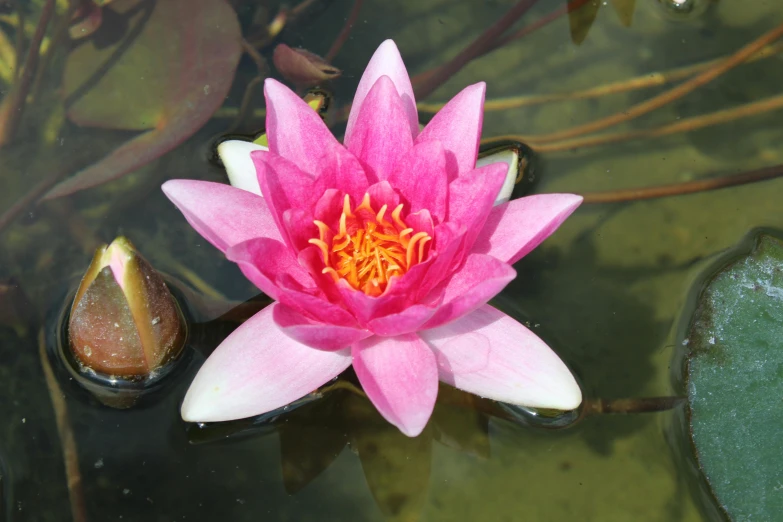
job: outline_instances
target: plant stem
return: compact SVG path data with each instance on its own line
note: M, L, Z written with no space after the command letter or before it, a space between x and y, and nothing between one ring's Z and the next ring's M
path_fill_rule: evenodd
M539 20L505 36L499 38L486 50L485 54L504 46L513 41L520 39L545 26L562 16L570 12L580 8L584 5L593 0L572 0L562 7L545 16Z
M666 411L674 408L685 402L685 397L666 396L661 397L626 398L618 399L586 399L582 407L581 418L597 414L619 414L652 413Z
M46 342L43 330L41 330L38 337L39 351L39 356L50 398L55 414L55 419L62 450L72 517L73 522L83 522L87 521L81 476L79 468L77 445L74 434L69 422L67 406L63 393L58 384L50 364L46 351Z
M692 76L718 64L724 57L705 62L661 72L654 72L631 78L604 84L582 90L569 92L561 92L539 95L528 95L489 99L484 104L484 111L501 111L528 106L555 102L587 99L663 85ZM748 59L745 63L749 63L773 56L783 51L783 42L765 47ZM420 112L434 113L440 110L446 103L417 103L417 108Z
M783 95L779 95L743 105L706 114L680 120L674 123L665 125L659 127L593 135L566 140L540 144L527 142L529 146L537 152L551 152L570 151L580 148L597 146L645 138L655 138L683 132L687 132L714 125L722 124L768 112L783 109ZM527 137L509 135L494 138L481 142L483 144L510 139L521 141Z
M451 60L428 75L414 78L414 91L417 98L424 99L439 87L472 60L485 52L499 36L509 28L526 12L535 4L537 0L520 0L494 24L488 28Z
M769 180L783 176L783 165L777 165L732 175L692 181L688 182L633 189L589 193L583 194L585 204L617 203L682 195L708 191Z
M25 41L24 27L25 25L25 15L21 4L21 0L13 0L13 6L17 16L17 27L15 39L15 48L16 56L14 72L14 77L18 80L21 70L21 66L24 55Z
M636 118L683 97L740 64L783 35L783 23L744 47L729 57L698 75L672 89L641 103L604 118L568 129L544 135L526 137L525 141L543 143L561 140L601 130Z
M23 65L17 64L17 67L23 67L19 80L14 84L9 93L0 104L0 146L5 145L13 139L22 116L28 94L34 78L40 53L40 47L50 20L55 10L55 0L47 0L44 5Z
M353 6L347 18L343 27L331 46L324 58L327 63L331 63L337 55L347 40L358 18L363 2L363 0L354 0Z

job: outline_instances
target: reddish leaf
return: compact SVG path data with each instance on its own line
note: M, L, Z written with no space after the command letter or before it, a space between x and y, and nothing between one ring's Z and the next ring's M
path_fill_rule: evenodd
M171 0L152 2L145 0L118 0L110 5L113 17L104 12L104 22L89 42L74 49L67 60L64 83L68 117L79 125L116 129L149 130L124 144L104 158L57 185L46 195L45 199L63 196L113 180L144 165L176 147L203 126L222 103L230 88L241 52L241 32L235 12L225 0ZM105 46L105 40L122 28L122 23L129 24L123 36L115 45Z

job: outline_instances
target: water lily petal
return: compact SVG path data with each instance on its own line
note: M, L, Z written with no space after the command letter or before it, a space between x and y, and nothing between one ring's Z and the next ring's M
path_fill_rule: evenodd
M478 168L494 163L505 163L508 169L504 183L499 192L494 203L496 205L504 203L510 199L514 188L519 171L519 154L513 150L506 149L478 159L475 166Z
M401 99L408 121L411 137L415 138L419 132L418 121L418 115L412 85L405 66L395 43L391 40L386 40L378 47L367 66L357 87L347 123L345 135L347 143L352 134L364 102L373 86L381 76L388 76L392 81Z
M295 310L300 314L316 322L340 326L357 327L357 321L349 312L340 306L329 301L324 294L309 288L299 286L298 282L284 276L277 282L281 290L278 298L279 302Z
M266 79L264 85L267 111L266 126L270 151L291 161L303 171L313 176L320 172L323 152L339 144L317 113L285 85L273 79Z
M408 202L410 206L409 212L416 212L425 208L440 221L444 220L446 216L447 191L446 154L440 142L434 140L417 144L399 161L389 177L389 181L402 195Z
M542 194L517 199L493 208L472 248L472 252L488 254L510 264L514 263L526 255L552 234L581 203L584 198L573 194Z
M258 151L251 154L251 158L257 172L257 179L263 195L268 199L268 205L281 214L289 208L311 208L317 197L314 193L314 178L302 170L294 163L281 156L271 152L262 152Z
M381 414L405 434L411 437L417 436L425 427L434 407L438 388L438 372L434 354L430 348L415 334L406 334L398 337L372 337L354 344L352 350L354 369L365 392Z
M161 186L166 195L183 214L192 227L208 241L223 252L231 246L253 238L265 237L281 241L282 237L274 218L264 198L243 190L219 183L190 180L169 180Z
M413 145L413 139L409 131L409 126L402 100L398 94L394 84L390 78L384 75L379 78L370 90L364 101L351 133L345 135L345 145L367 168L377 181L382 181L387 179L400 159L406 155Z
M434 349L437 359L440 380L463 390L485 397L504 402L532 407L570 410L578 407L582 399L581 390L567 367L545 343L529 330L512 318L488 305L484 305L460 320L434 329L419 332L420 336Z
M261 195L261 191L259 186L255 167L250 155L252 152L261 151L268 151L268 148L256 144L252 142L240 140L227 140L219 144L217 148L218 154L226 170L231 185L238 188L251 192L257 195Z
M341 350L355 343L372 335L372 333L366 330L311 321L291 308L279 303L273 305L273 317L278 326L282 328L284 332L292 338L315 349L331 351Z
M400 202L400 196L388 181L381 181L368 187L367 192L370 196L373 207L379 210L383 205L387 205L387 208L392 210L398 206Z
M401 312L374 319L368 322L367 328L377 335L387 337L395 336L418 331L433 315L436 311L436 307L417 304L406 308Z
M338 375L351 364L351 356L347 350L334 352L313 349L288 337L274 321L271 307L267 307L244 323L221 343L202 366L189 388L181 408L181 414L184 420L192 422L208 422L232 420L254 416L279 408L306 395Z
M497 195L505 180L507 169L505 163L494 163L474 170L460 177L449 184L448 215L448 221L463 225L466 230L463 247L469 251L477 237L482 231L485 222L492 209Z
M508 283L516 277L516 271L509 265L490 256L479 254L469 254L462 268L445 283L444 288L443 304L431 318L421 329L433 328L457 319L483 305L502 290Z
M231 246L226 252L226 258L238 264L244 275L263 292L274 299L278 299L280 292L277 282L278 277L286 274L307 286L314 286L312 279L307 271L301 267L289 248L279 241L266 238L256 238Z
M336 189L350 196L354 205L358 205L362 199L369 185L367 174L358 159L342 145L338 143L323 151L323 155L320 161L320 174L316 180L315 189L315 194L319 197L330 189ZM338 207L342 211L342 204Z
M465 88L447 103L432 119L425 127L414 143L418 144L427 141L440 141L446 152L446 166L450 181L468 172L475 169L483 120L483 107L486 87L485 83L481 82Z

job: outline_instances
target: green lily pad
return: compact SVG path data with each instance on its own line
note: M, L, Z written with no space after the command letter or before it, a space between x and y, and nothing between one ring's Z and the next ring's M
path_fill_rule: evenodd
M781 429L783 425L783 242L767 234L760 234L751 253L728 264L710 282L700 297L688 338L687 390L690 407L691 436L699 464L713 492L724 511L734 520L777 520L783 512L783 452L781 448Z
M86 168L53 188L45 198L62 196L115 179L142 166L176 147L203 126L223 102L230 88L241 53L241 30L235 13L226 0L171 0L152 2L148 0L115 0L109 8L113 14L104 16L104 23L90 41L75 48L69 55L65 66L64 89L68 119L80 125L103 128L146 131L123 145L98 162ZM105 41L114 38L110 45Z

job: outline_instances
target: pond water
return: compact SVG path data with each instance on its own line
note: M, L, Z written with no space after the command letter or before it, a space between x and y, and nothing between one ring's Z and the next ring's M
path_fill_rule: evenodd
M200 39L178 26L192 21L190 13L155 21L158 2L113 0L104 10L103 24L118 32L99 31L72 44L57 36L67 2L57 3L47 42L56 44L42 58L29 102L13 139L0 148L0 245L0 512L1 521L347 520L456 521L690 521L723 519L695 467L684 425L685 405L654 413L590 414L562 428L519 412L504 419L467 407L447 388L424 434L410 440L384 421L366 399L342 390L283 415L274 424L244 422L200 428L181 420L177 409L194 374L207 355L237 324L228 320L193 326L184 369L164 391L138 408L117 411L100 405L55 368L58 390L45 378L40 347L56 342L63 310L97 247L121 234L130 238L153 266L178 283L194 322L210 319L259 293L234 265L196 234L158 188L168 178L187 178L227 182L213 149L226 134L255 134L264 127L257 63L245 52L234 78L211 78L222 65L184 60L188 50L211 54L230 21L204 22ZM681 183L783 164L779 103L748 116L740 112L717 124L576 147L540 137L627 111L687 80L587 97L572 96L544 103L516 98L574 92L696 65L731 55L783 22L783 3L734 0L590 0L572 14L557 16L536 30L468 63L420 102L443 102L468 84L485 80L488 100L508 99L485 112L483 138L517 139L531 145L529 179L515 192L583 194ZM584 204L550 239L515 265L518 275L493 304L531 326L573 370L588 401L683 396L679 340L689 301L713 260L758 227L783 228L780 198L783 180L770 181L654 199ZM449 61L516 4L512 1L364 0L346 42L332 61L343 75L323 86L334 96L327 119L338 136L344 131L338 112L351 98L366 63L381 40L394 38L413 77ZM311 0L285 9L277 2L231 1L244 36L264 64L263 74L279 78L270 58L278 42L326 55L356 4L350 0ZM704 85L649 112L597 132L635 133L781 96L782 59L774 49L762 58L739 64ZM121 33L154 21L157 33L135 66L140 79L124 89L122 82L98 83L103 102L115 110L72 116L71 87L96 69L83 45L113 50ZM169 124L175 137L162 133L131 152L138 159L166 140L165 154L153 154L121 178L62 198L38 201L55 181L90 165L147 129ZM143 80L167 69L203 74L205 96L225 83L227 94L190 133L168 112L178 84ZM16 7L25 13L27 43L48 1L0 2L0 33L14 50ZM566 5L565 1L538 0L508 32L546 19ZM0 100L7 104L20 80L0 77ZM162 47L167 31L182 31L178 51ZM244 119L235 118L249 84L252 94ZM264 31L284 19L282 30L272 38ZM432 117L427 107L421 107L422 122ZM63 440L63 422L74 438Z

